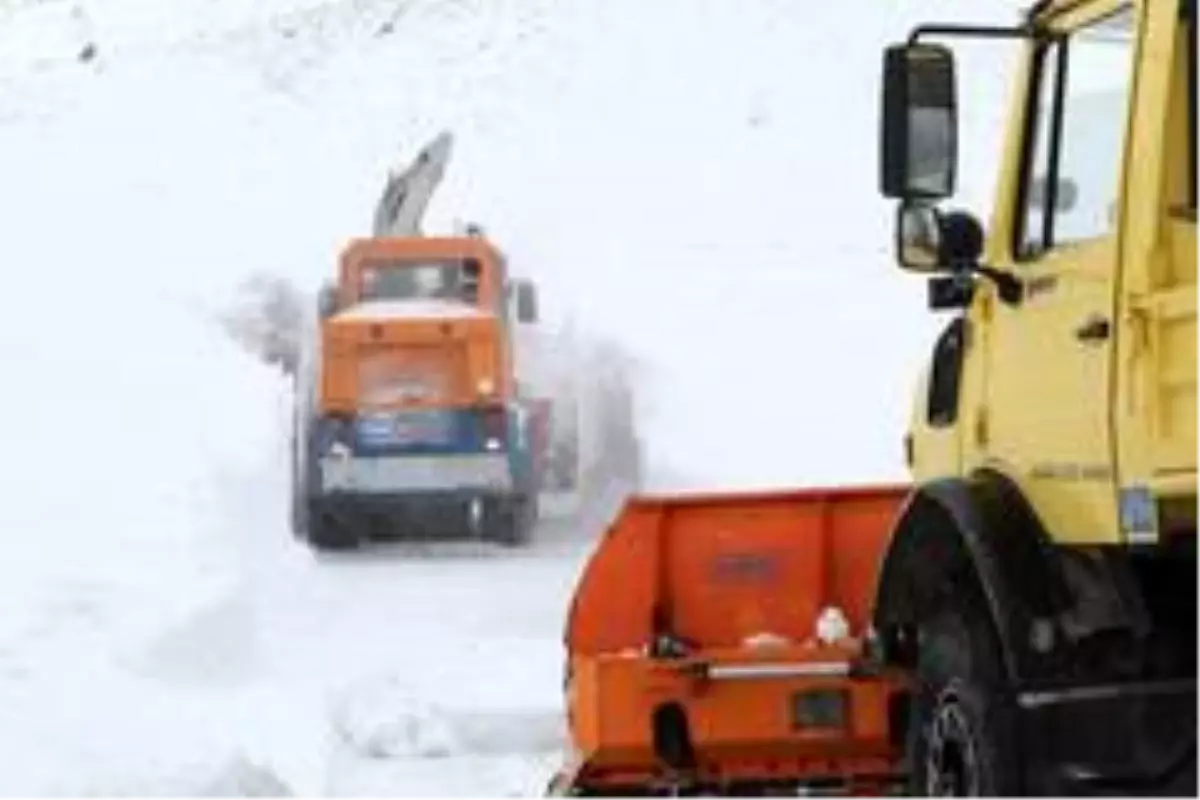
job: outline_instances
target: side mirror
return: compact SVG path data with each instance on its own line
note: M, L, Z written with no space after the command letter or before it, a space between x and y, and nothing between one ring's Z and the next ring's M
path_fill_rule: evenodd
M318 294L318 314L321 319L326 319L338 311L338 298L337 287L327 284L321 287Z
M515 283L516 293L516 311L518 323L535 324L538 320L538 312L536 288L532 282L526 280L522 280Z
M891 198L936 200L952 195L955 187L957 151L956 93L954 59L951 51L942 45L922 43L893 45L885 50L882 101L880 178L882 195Z
M895 229L895 247L897 260L901 267L918 272L937 272L942 265L940 261L941 233L941 217L936 207L929 205L904 202L898 205Z
M1024 283L1015 275L980 263L984 244L984 234L981 224L970 213L955 210L944 214L931 204L905 199L897 209L895 244L897 260L903 268L922 273L952 272L949 279L935 278L936 285L931 283L931 306L935 308L961 307L969 302L974 290L968 276L981 275L995 283L1000 299L1010 305L1019 305L1024 297Z
M896 224L896 257L902 267L914 271L927 273L945 271L971 271L980 269L978 262L983 250L984 236L981 224L969 213L957 211L943 214L931 204L914 201L904 201L898 206Z

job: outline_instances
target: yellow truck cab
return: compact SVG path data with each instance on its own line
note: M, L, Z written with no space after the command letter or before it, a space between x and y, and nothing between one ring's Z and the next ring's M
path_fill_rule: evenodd
M894 527L875 599L874 626L887 659L916 671L908 755L914 791L930 794L1196 793L1196 271L1196 0L1042 0L1015 26L922 25L884 54L880 175L882 195L896 200L896 258L904 269L928 276L931 308L952 313L919 386L905 447L915 485ZM956 192L959 111L979 101L970 91L957 92L954 43L975 38L1012 40L1019 50L990 220L942 204Z

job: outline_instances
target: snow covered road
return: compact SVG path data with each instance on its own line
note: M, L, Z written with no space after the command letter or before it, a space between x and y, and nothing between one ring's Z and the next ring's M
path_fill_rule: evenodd
M284 715L261 727L261 737L247 743L259 760L301 793L371 794L412 793L435 795L531 795L542 790L562 746L562 629L573 583L595 536L615 508L615 494L580 518L545 522L530 550L510 551L483 544L381 545L350 555L317 556L294 546L268 560L247 587L255 613L257 669L272 691L317 704L303 712L263 697L264 708ZM286 731L319 728L325 740L305 749L294 746ZM321 765L296 759L304 751L320 755ZM194 631L191 642L206 642L203 631ZM293 725L288 714L301 714Z
M0 706L11 725L0 727L0 752L16 766L6 770L2 792L40 794L137 794L470 795L525 795L539 793L557 760L563 740L561 709L562 625L572 585L601 517L589 521L559 520L544 524L533 549L509 552L487 544L381 545L350 555L316 556L278 530L263 536L221 580L182 582L183 570L141 600L100 583L59 583L41 601L25 598L32 626L0 635L0 660L0 680ZM175 593L182 598L175 609L164 609L157 599Z

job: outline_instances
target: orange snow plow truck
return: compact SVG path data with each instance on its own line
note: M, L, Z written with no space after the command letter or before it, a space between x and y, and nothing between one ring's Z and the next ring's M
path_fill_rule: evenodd
M293 466L293 529L315 549L346 549L376 538L483 538L507 545L522 545L531 534L538 517L539 454L542 450L538 406L520 390L514 370L514 344L518 327L536 322L536 293L532 282L511 277L504 255L475 228L455 236L426 236L417 223L449 157L451 139L447 133L429 145L406 172L391 176L377 212L373 235L351 241L342 252L337 283L323 290L311 363L301 371L307 386L298 393Z
M550 795L743 794L801 789L890 793L900 779L899 761L906 729L907 687L904 673L875 666L865 638L881 557L906 491L902 486L660 498L641 497L631 500L601 541L579 580L567 622L566 706L572 748L567 762L549 783Z

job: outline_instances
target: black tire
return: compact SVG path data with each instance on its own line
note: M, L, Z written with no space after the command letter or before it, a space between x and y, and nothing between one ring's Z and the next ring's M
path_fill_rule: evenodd
M290 508L291 516L290 520L291 530L294 538L303 540L308 538L310 531L310 519L307 506L301 494L293 486Z
M1022 794L1019 756L1016 742L1013 710L1008 705L1000 653L988 617L970 602L952 610L944 610L920 625L920 654L917 671L919 684L909 740L910 774L909 794L920 796L1010 796Z
M300 539L307 538L309 526L309 518L307 505L304 498L304 485L299 455L297 451L297 427L293 419L293 427L290 442L291 449L290 456L290 484L289 511L290 527L293 537Z
M484 525L487 538L506 547L517 547L528 543L537 517L536 500L527 498L487 499L484 503Z
M361 543L361 539L354 527L345 521L328 514L318 513L308 505L307 541L314 550L325 552L343 552L357 549Z

